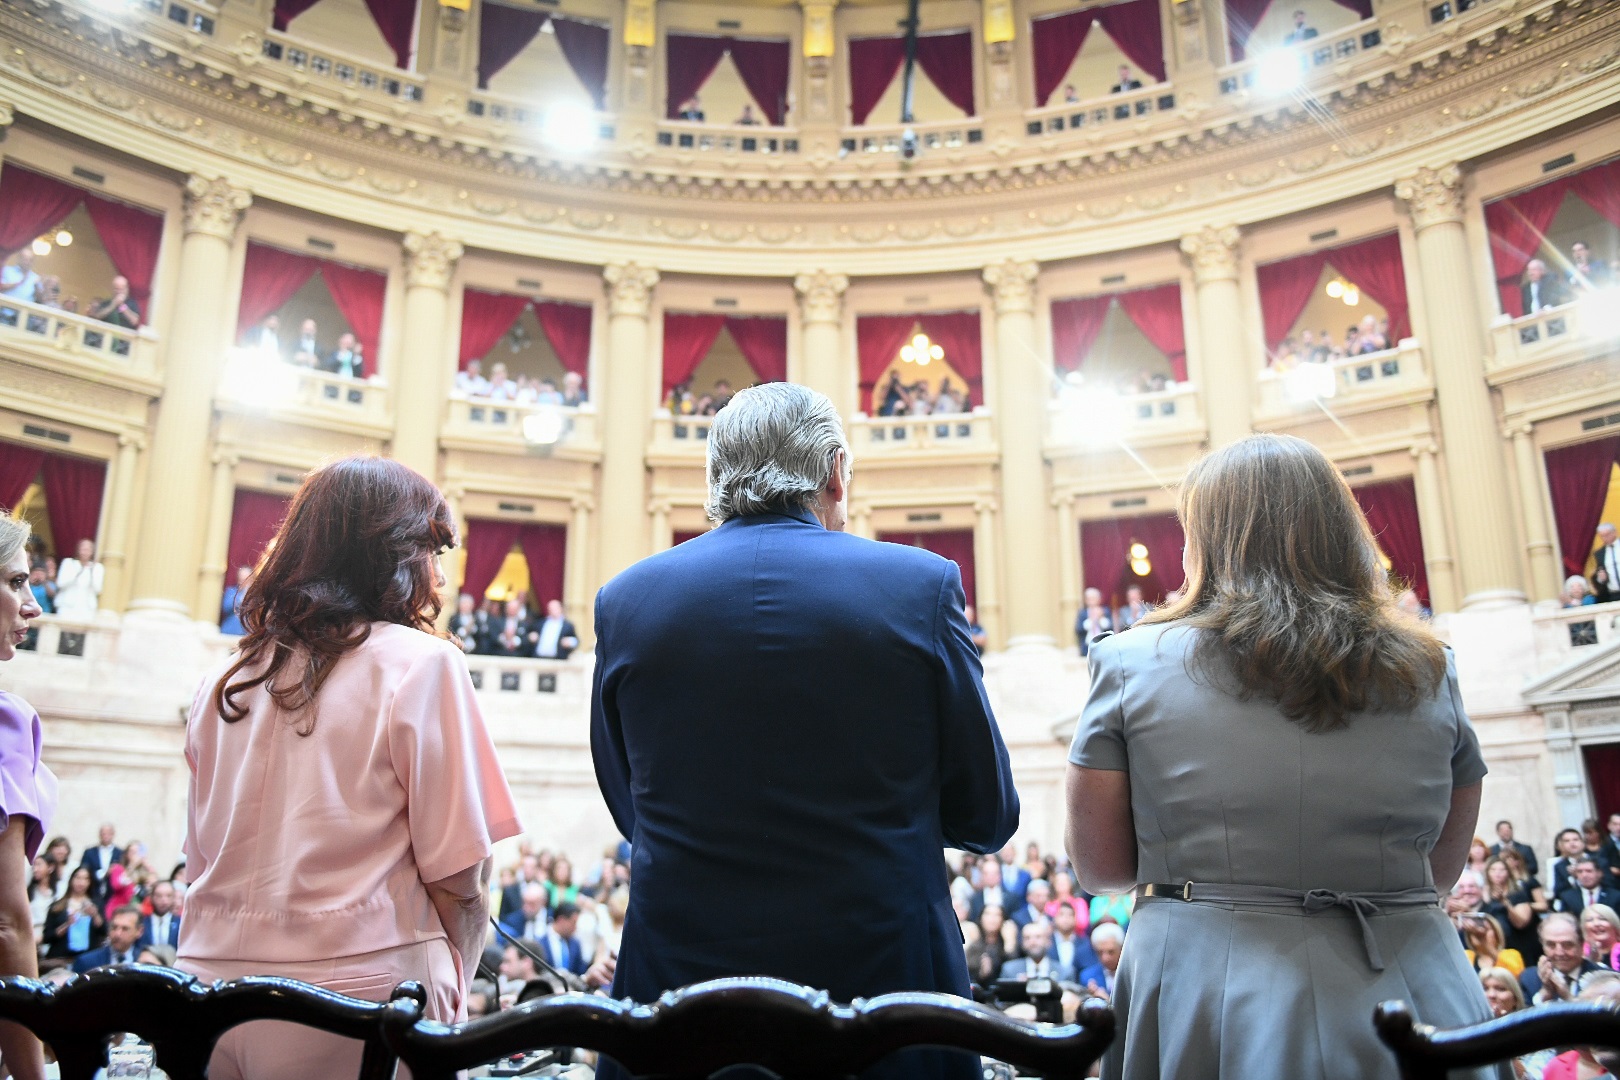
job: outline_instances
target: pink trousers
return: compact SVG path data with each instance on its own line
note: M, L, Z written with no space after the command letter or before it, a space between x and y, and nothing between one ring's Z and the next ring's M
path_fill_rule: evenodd
M203 980L229 980L251 975L273 976L300 980L351 997L374 1002L386 1001L396 984L410 979L419 981L429 990L425 1018L450 1023L466 1020L460 965L446 939L438 939L319 962L281 962L181 959L177 967ZM360 1042L283 1021L256 1021L233 1028L221 1038L209 1063L209 1080L354 1080L364 1051Z

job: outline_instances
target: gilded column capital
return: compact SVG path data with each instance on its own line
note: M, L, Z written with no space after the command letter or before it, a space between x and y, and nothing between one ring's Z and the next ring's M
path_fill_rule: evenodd
M634 263L610 264L604 267L603 276L607 289L610 316L627 315L645 318L650 310L652 291L661 277L657 270Z
M405 277L407 288L424 287L447 291L455 265L464 252L463 245L436 232L425 234L412 231L405 234L402 244L405 255Z
M188 234L199 233L213 236L228 242L233 239L242 214L251 205L252 195L246 188L240 187L221 177L210 178L193 173L186 182L184 209L184 232Z
M850 283L847 275L818 270L811 273L799 274L794 281L794 287L799 299L802 323L831 323L836 324L840 322L842 298Z
M1200 284L1213 281L1236 280L1238 273L1238 256L1242 235L1235 225L1220 226L1205 226L1196 232L1183 236L1179 247L1192 265L1195 281Z
M1406 203L1416 229L1422 231L1434 225L1445 223L1460 223L1464 217L1463 188L1463 175L1459 166L1454 163L1435 168L1421 167L1415 174L1397 180L1394 190L1397 197Z
M1034 305L1035 283L1039 274L1039 265L1033 260L1008 260L985 267L981 277L991 292L997 315L1032 311Z

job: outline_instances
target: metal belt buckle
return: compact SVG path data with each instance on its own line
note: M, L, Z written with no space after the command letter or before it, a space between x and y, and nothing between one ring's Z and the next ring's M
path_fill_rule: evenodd
M1194 883L1189 880L1183 886L1181 892L1181 900L1185 902L1191 902L1191 891Z

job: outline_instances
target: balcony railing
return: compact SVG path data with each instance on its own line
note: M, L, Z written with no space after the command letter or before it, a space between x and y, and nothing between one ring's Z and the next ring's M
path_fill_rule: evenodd
M1092 130L1107 124L1151 118L1157 113L1173 111L1177 106L1173 86L1163 82L1138 90L1025 111L1026 133L1032 138L1049 138L1058 136L1067 131Z
M1221 69L1218 93L1224 96L1255 91L1259 82L1259 92L1266 92L1267 75L1278 77L1281 82L1295 82L1294 73L1283 68L1288 62L1284 50L1296 57L1299 66L1298 80L1309 82L1320 72L1351 62L1382 45L1381 31L1374 20L1364 20L1353 25L1299 44L1281 46L1277 49L1263 51L1261 55Z
M654 415L652 425L652 442L654 449L667 453L688 454L701 458L706 454L707 441L714 418L710 416L683 415L675 416L665 409L659 409Z
M118 626L115 621L102 622L78 620L52 615L43 615L32 621L28 638L18 647L22 651L31 653L39 657L60 657L78 660L96 661L110 656L116 645Z
M595 407L588 403L577 408L474 397L457 392L450 397L444 435L446 439L478 442L485 448L497 447L510 450L526 450L567 446L585 449L597 449L599 440Z
M737 154L798 154L799 139L795 128L758 125L720 125L676 120L659 122L655 141L660 149L680 154L693 153L726 155Z
M388 99L402 103L418 103L424 100L423 82L416 77L389 65L343 53L327 46L304 41L291 34L266 29L260 50L263 59L289 70L349 100L359 100L361 95L374 100Z
M206 36L213 36L219 11L213 4L191 0L131 0L130 6L144 13L149 17L157 18L182 29Z
M589 665L574 659L562 660L468 654L465 658L474 688L485 694L510 696L509 700L516 700L518 695L561 694L583 699L588 691Z
M1064 389L1049 405L1048 441L1053 447L1110 449L1121 443L1146 442L1170 442L1202 439L1205 429L1198 387L1191 382L1174 384L1164 390L1129 394Z
M155 359L156 335L147 327L131 330L82 315L23 301L0 299L0 340L27 342L31 345L56 349L74 356L101 362L122 370L134 367L151 368Z
M979 118L969 117L960 120L908 125L864 125L845 129L840 148L841 156L848 157L859 154L899 158L905 151L906 143L905 134L908 128L916 135L916 151L946 151L978 147L983 143L983 125Z
M1382 396L1429 391L1431 384L1420 344L1415 338L1402 339L1397 348L1347 357L1325 363L1304 363L1288 369L1267 368L1258 374L1258 414L1266 416L1275 416L1298 410L1315 408L1318 401L1335 399L1368 401Z
M264 357L245 350L237 350L227 363L217 396L220 407L239 412L267 412L294 420L311 420L322 423L365 424L383 431L392 427L387 383L379 376L362 379L296 366L274 357Z
M1620 290L1605 290L1573 302L1515 319L1503 315L1492 325L1493 353L1488 365L1493 373L1509 371L1521 367L1554 365L1611 349L1620 338Z
M554 136L547 128L547 111L543 108L536 108L534 99L497 94L479 90L469 94L467 101L467 115L490 121L499 135L513 130L537 141L546 141ZM596 138L602 143L611 143L615 136L615 117L611 113L593 112ZM578 137L579 132L570 132L571 136Z
M1540 611L1532 618L1538 670L1548 672L1562 664L1593 649L1620 639L1620 602Z
M851 446L856 456L878 454L886 455L914 451L921 452L993 450L995 445L990 410L981 405L969 413L957 413L923 416L877 417L856 416L848 427Z

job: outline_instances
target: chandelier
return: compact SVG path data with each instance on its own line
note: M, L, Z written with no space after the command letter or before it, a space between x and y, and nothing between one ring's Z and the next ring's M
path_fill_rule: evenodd
M1325 291L1329 297L1342 300L1347 306L1355 307L1359 304L1361 293L1357 286L1342 279L1337 278L1326 284Z
M1147 577L1152 571L1152 566L1149 556L1148 548L1140 542L1133 542L1129 547L1130 565L1133 573L1139 577Z
M67 247L73 243L74 237L68 229L64 228L54 233L40 236L32 242L31 248L35 255L41 257L49 255L53 247Z
M944 352L941 346L932 342L926 334L920 332L902 347L900 353L902 361L926 367L932 360L943 360Z

